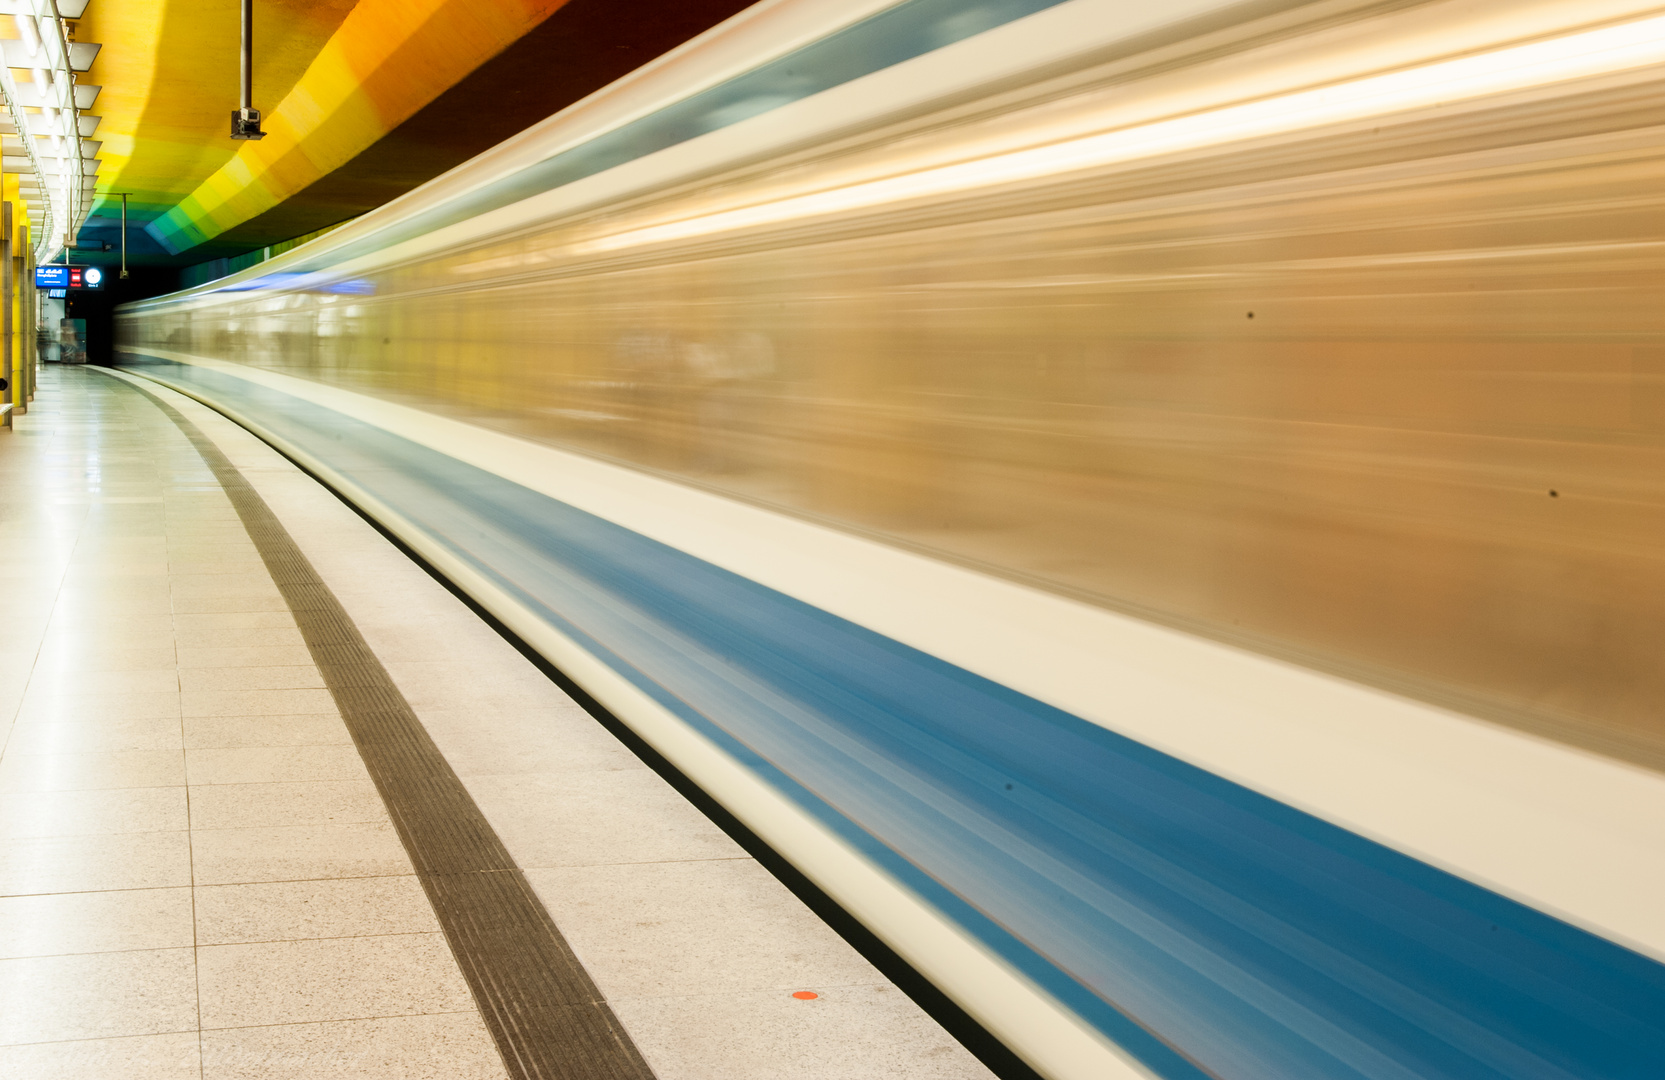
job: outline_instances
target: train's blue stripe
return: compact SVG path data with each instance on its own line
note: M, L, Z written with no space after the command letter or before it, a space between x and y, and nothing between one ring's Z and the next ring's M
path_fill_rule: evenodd
M145 371L248 416L363 487L580 643L863 850L875 861L1165 1077L1562 1078L1632 1080L1665 1075L1665 967L1612 943L1190 765L640 535L359 421L216 371L155 361Z
M464 194L428 212L392 224L347 246L289 266L269 278L256 278L227 286L238 291L290 283L299 275L312 274L627 163L832 88L1054 6L1064 0L907 0L784 56Z

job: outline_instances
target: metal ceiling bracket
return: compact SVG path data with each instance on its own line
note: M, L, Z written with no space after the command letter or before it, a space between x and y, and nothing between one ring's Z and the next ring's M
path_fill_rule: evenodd
M261 112L252 107L252 40L253 0L241 0L240 107L232 112L230 137L235 140L258 140L264 138L266 133L261 130Z

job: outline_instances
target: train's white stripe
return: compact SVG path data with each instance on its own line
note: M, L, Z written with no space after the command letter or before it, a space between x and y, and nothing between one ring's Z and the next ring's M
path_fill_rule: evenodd
M1665 779L1657 773L944 562L634 470L369 396L271 371L153 349L147 353L224 372L352 416L629 528L1262 792L1664 961L1665 958Z
M261 425L257 419L224 405L227 415L308 468L375 518L584 688L811 879L1043 1075L1056 1080L1153 1080L1155 1076L1015 969L874 865L837 835L577 643L544 621L398 513L320 460Z

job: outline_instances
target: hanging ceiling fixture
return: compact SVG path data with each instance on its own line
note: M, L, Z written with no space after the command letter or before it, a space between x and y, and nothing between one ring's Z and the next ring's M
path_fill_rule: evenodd
M238 140L260 140L266 135L261 129L261 112L252 107L252 25L253 18L252 0L241 0L240 94L240 108L232 112L231 138Z

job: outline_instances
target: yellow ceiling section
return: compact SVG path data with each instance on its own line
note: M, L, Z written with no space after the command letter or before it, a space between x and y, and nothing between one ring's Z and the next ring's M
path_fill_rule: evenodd
M146 231L169 251L182 251L265 212L357 155L441 93L544 20L564 0L360 0L293 86L266 115L264 141L246 142L169 211L151 222ZM264 103L257 77L256 108Z
M168 251L181 252L267 211L368 148L404 120L550 16L565 0L254 0L254 106L264 113L265 140L240 143L229 138L230 114L238 105L239 11L237 0L92 0L74 30L77 40L104 43L95 63L79 80L104 87L92 112L101 116L98 192L130 192L130 217Z
M103 117L95 137L103 141L99 191L129 191L136 224L172 208L231 158L239 145L228 138L230 113L237 105L239 58L239 8L235 0L92 0L77 28L77 38L105 44L85 81L104 86L93 111ZM354 7L353 0L255 0L255 87L257 106L277 101L290 91Z

